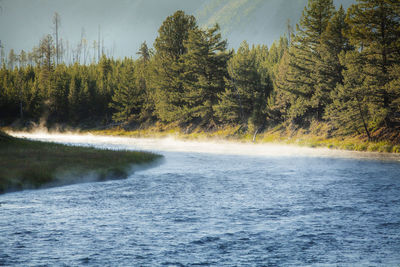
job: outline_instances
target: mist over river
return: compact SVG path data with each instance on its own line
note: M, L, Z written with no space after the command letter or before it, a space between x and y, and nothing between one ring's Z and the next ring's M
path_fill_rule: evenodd
M149 169L137 168L127 179L93 183L87 183L37 190L30 190L0 195L0 266L314 266L400 266L400 155L390 154L348 152L275 145L238 144L225 142L185 142L172 139L144 139L82 135L56 135L19 133L14 135L43 140L103 148L152 151L164 155L164 162Z

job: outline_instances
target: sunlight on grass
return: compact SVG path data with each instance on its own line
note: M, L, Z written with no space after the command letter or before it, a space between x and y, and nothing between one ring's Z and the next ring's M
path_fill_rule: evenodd
M316 124L311 126L309 130L300 129L296 131L289 131L281 125L272 128L258 134L255 139L255 143L275 143L293 145L316 148L324 148L357 151L382 152L391 153L400 153L400 146L387 141L375 142L366 140L364 136L329 137L329 130L327 125ZM254 135L243 130L238 125L234 126L228 126L220 127L211 131L206 131L197 127L188 134L176 125L172 125L157 123L157 124L144 129L128 131L118 128L96 131L89 131L90 133L98 135L103 135L152 138L174 137L185 140L225 140L239 142L253 142Z
M91 173L95 173L98 180L103 180L109 178L125 178L128 174L132 165L150 163L161 156L150 153L131 151L122 151L104 150L87 147L75 147L52 143L48 143L14 138L0 132L0 193L11 190L15 190L29 188L37 188L45 184L53 182L58 178L66 174L77 177Z

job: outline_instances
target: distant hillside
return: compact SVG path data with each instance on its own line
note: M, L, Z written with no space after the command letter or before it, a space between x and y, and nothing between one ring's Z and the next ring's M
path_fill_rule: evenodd
M293 27L298 21L304 8L307 4L308 0L214 0L208 0L196 11L195 15L202 26L210 26L218 23L221 27L223 35L228 40L231 47L237 47L244 39L251 43L265 43L270 44L286 32L287 21L290 20ZM356 0L339 0L334 2L337 6L342 4L347 7Z

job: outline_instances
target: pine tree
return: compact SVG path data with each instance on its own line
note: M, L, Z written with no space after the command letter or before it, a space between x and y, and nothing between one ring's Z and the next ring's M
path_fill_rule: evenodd
M227 44L226 40L221 40L221 36L218 25L206 30L196 29L190 31L188 39L184 44L187 50L186 54L182 56L182 62L184 66L183 82L184 90L184 95L183 113L185 120L190 121L194 119L201 119L203 124L215 124L215 120L213 108L218 102L218 94L224 90L225 86L225 79L228 75L227 70L227 63L232 54L226 51Z
M368 136L369 140L372 140L371 132L372 128L376 127L379 122L379 118L384 111L376 105L377 101L376 97L372 93L372 88L364 85L367 81L367 77L365 74L365 59L356 51L350 51L346 53L342 53L340 57L341 63L345 68L343 75L344 79L343 84L339 84L332 94L333 103L328 107L326 116L339 131L345 134L364 133Z
M358 0L358 3L350 7L346 21L351 25L347 35L351 42L361 54L365 61L366 66L363 71L366 76L365 88L366 86L375 97L379 97L379 104L385 112L382 115L381 122L388 127L392 126L392 119L396 113L396 104L394 104L395 99L392 94L387 90L387 86L391 81L390 69L400 61L400 44L399 40L400 32L400 2L396 0L383 0L379 1L373 0Z
M53 43L53 39L50 34L48 34L41 40L38 52L39 52L39 56L41 60L41 64L44 66L47 71L47 72L51 72L54 68L54 62L55 48Z
M183 98L184 90L182 76L184 72L184 68L181 57L188 51L183 44L188 38L190 31L197 28L195 17L187 15L182 11L176 11L173 15L168 17L163 23L159 30L159 35L154 43L155 51L155 56L152 62L152 68L151 85L154 89L155 112L158 118L163 121L170 122L181 120L183 117L181 112L184 104Z
M146 42L144 41L141 45L140 49L139 50L136 54L140 55L140 60L144 62L148 62L150 60L151 54L151 53L148 47Z
M80 111L79 113L81 103L80 98L80 84L76 75L73 75L70 82L69 87L68 97L69 119L72 123L77 123L80 117Z
M117 122L129 122L133 115L138 115L141 110L143 102L143 95L139 88L137 87L136 82L135 72L133 62L127 62L127 64L119 69L119 72L117 73L118 81L117 86L114 91L114 95L112 97L112 101L109 105L116 111L113 115L113 120Z
M293 97L291 93L287 88L289 88L290 84L287 80L288 72L290 67L289 64L290 56L288 50L284 51L284 52L282 57L276 65L274 69L274 89L271 95L268 100L268 116L270 120L274 123L282 123L285 121L290 122L290 118L295 117L290 114L291 108L290 110L291 102Z
M293 40L289 51L290 55L289 64L290 65L283 80L279 80L276 84L280 89L289 91L292 95L291 100L290 116L292 121L299 123L309 122L313 119L321 119L324 107L314 99L319 97L315 95L316 91L315 70L315 63L320 57L318 50L322 36L334 12L333 0L309 0L297 27L297 32Z
M37 120L40 119L43 114L43 96L41 93L37 79L35 79L32 84L32 87L30 87L30 96L31 97L27 98L27 103L25 108L25 112L29 117Z
M325 32L321 35L320 44L317 49L318 56L315 63L315 71L311 74L315 83L315 91L311 100L313 106L317 106L324 112L326 106L332 102L330 96L331 92L335 89L338 84L343 84L343 77L342 75L343 67L339 60L339 56L342 51L346 52L352 49L347 38L346 38L343 33L349 30L349 26L345 21L346 15L342 5L329 22Z
M271 70L278 64L283 56L284 52L287 50L289 45L288 40L286 37L280 37L279 42L277 41L274 42L270 48L268 52L268 56L267 60L269 64Z
M48 101L50 116L50 120L57 122L62 122L67 120L68 110L68 99L70 78L67 72L65 65L58 65L55 70L51 77L51 85L49 88L48 97L49 101Z
M97 92L97 102L96 109L95 113L99 114L101 116L105 117L105 121L109 121L113 110L109 106L113 93L113 88L115 88L115 84L116 82L114 70L115 66L115 62L108 58L103 55L100 60L98 64L92 74L93 78L96 82Z
M153 52L147 46L146 42L143 42L139 50L136 54L141 55L136 63L137 67L135 69L135 74L137 78L136 80L137 86L142 93L143 91L143 105L139 120L143 121L155 119L153 114L155 109L154 104L153 98L154 92L149 85L150 75L150 62L152 59Z
M399 62L395 64L389 69L390 81L386 86L386 90L393 100L392 101L391 106L394 111L394 115L390 118L395 126L399 126L400 124L400 62Z
M229 78L227 81L227 88L224 92L220 94L220 102L215 108L216 114L222 122L247 124L253 131L264 125L266 117L266 106L268 97L272 90L272 84L265 59L267 55L260 55L266 50L254 48L250 49L247 43L243 42L236 53L228 63Z

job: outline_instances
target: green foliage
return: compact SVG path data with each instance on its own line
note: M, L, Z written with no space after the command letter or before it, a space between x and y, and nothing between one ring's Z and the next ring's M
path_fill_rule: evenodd
M217 130L220 126L228 124L242 134L249 136L263 128L277 126L288 130L311 131L315 124L330 124L325 134L359 134L374 139L377 132L396 133L400 127L400 3L395 0L359 0L346 11L341 7L336 11L332 0L309 0L295 31L289 39L282 37L269 48L264 45L249 46L245 41L236 51L227 51L227 41L222 38L218 25L208 28L199 28L194 17L178 11L166 18L160 27L152 50L144 41L137 53L138 60L128 58L117 60L102 56L97 63L86 65L75 64L71 65L55 64L55 53L54 42L51 35L44 36L37 47L28 52L21 51L20 56L10 50L9 61L0 68L0 124L9 124L17 119L76 125L92 126L108 125L112 122L134 125L157 123L170 123L176 127L211 129ZM236 10L246 1L234 1L228 4ZM219 2L223 7L229 2L224 0ZM355 149L368 149L348 144Z
M113 120L117 122L127 122L131 117L135 115L139 115L144 101L143 97L144 93L140 90L141 88L137 86L135 71L134 62L130 61L126 61L124 65L117 74L117 86L114 91L114 95L112 97L112 101L110 104L110 106L117 111L113 115Z
M227 68L227 63L232 54L226 51L226 40L221 40L221 36L218 24L212 28L205 30L195 29L190 31L188 39L184 45L187 50L186 54L182 56L182 62L184 66L183 83L184 90L183 95L184 102L183 105L183 113L185 116L185 120L190 121L194 119L201 119L206 125L215 124L215 120L213 108L218 102L218 94L224 90L225 86L225 80L228 75Z
M69 85L71 78L70 78L65 65L58 65L55 70L51 77L51 87L49 91L49 96L47 106L48 104L49 111L53 118L50 119L57 121L65 121L69 118L67 117L68 113L68 103Z
M397 1L387 0L383 1L365 0L359 0L357 4L350 6L348 14L347 21L351 26L348 32L348 36L351 42L365 59L365 68L364 73L366 76L365 86L373 88L372 94L380 98L380 108L384 109L385 115L382 122L388 127L392 126L392 118L398 110L395 102L396 96L389 92L387 86L391 81L393 76L390 75L390 69L400 62L400 44L399 40L400 32L400 16L399 9L400 3Z
M400 14L395 12L399 9L399 4L392 1L381 1L359 0L358 4L350 6L346 20L350 27L344 28L350 42L356 48L342 56L341 63L345 69L343 73L343 82L332 95L334 102L330 107L327 116L338 129L347 131L351 133L358 132L363 132L372 140L371 131L384 125L388 127L394 127L399 117L398 113L400 109L398 103L400 92L398 85L398 65L400 61L400 56L398 52L400 48L399 40L400 26Z
M266 116L266 111L267 99L273 88L268 69L266 60L268 55L268 50L264 47L259 46L250 48L246 42L243 42L237 52L228 63L228 68L229 78L227 81L227 88L224 92L220 94L220 102L215 108L216 114L222 122L229 123L247 123L254 128L260 127L265 124Z
M334 12L333 0L309 0L308 5L304 10L303 14L297 27L297 32L292 42L289 52L290 58L288 59L289 67L285 69L285 73L278 74L279 78L277 78L276 85L279 90L285 90L289 92L287 101L290 102L290 109L287 113L291 121L298 123L310 122L314 119L321 119L323 114L324 104L319 95L319 90L316 89L317 81L315 76L317 64L321 57L319 50L321 43L321 39L329 23Z
M176 11L173 15L168 17L163 23L159 30L159 35L154 43L155 51L155 56L152 62L152 68L151 85L154 89L153 99L155 102L155 112L158 118L165 122L179 121L185 118L183 111L184 102L183 97L184 92L182 76L184 72L184 66L182 63L182 56L188 52L184 44L189 36L189 32L197 28L195 17L187 15L182 11Z
M340 9L336 12L328 23L326 30L323 33L320 40L320 44L317 49L318 56L315 62L315 70L312 75L315 84L313 96L311 100L314 106L321 107L323 113L325 110L326 106L332 102L330 95L337 85L343 84L343 78L342 73L344 68L339 59L339 56L342 51L348 51L352 49L347 38L342 34L349 29L349 25L345 21L346 14L344 10L341 6Z
M333 102L329 107L326 115L333 125L346 133L360 133L364 132L371 140L371 127L370 123L377 114L376 106L372 106L371 91L367 90L363 85L365 81L365 76L362 75L364 67L363 60L359 53L354 51L346 53L347 54L342 53L341 58L341 62L346 68L343 73L344 79L344 84L337 87L332 93Z

